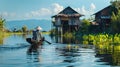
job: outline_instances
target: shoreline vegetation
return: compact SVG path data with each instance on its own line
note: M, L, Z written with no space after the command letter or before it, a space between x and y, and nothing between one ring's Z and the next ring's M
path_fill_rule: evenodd
M32 34L32 32L1 32L0 30L0 34L2 38L2 34L3 36L7 36L15 34L19 35L24 34ZM50 34L50 32L40 32L43 34Z
M12 35L20 35L27 34L25 35L29 34L32 34L32 32L6 32L0 31L0 39L8 37ZM40 32L43 34L50 34L50 32Z

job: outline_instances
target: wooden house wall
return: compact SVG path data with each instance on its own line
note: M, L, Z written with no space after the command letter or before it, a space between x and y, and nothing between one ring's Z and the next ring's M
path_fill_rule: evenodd
M105 23L105 20L107 19L107 21L111 19L107 18L105 19L106 18L100 18L102 17L106 16L104 17L110 17L111 15L111 8L110 7L105 9L104 9L101 11L95 14L95 19L97 23L102 23L103 19Z
M110 6L107 7L100 11L95 14L95 20L99 25L98 24L99 28L99 29L101 32L107 30L110 24L111 20L112 11L112 7Z
M63 24L61 23L64 23L64 21L68 21L68 24L71 25L80 25L81 24L79 18L68 18L60 17L62 18L59 17L55 19L55 26L59 26Z

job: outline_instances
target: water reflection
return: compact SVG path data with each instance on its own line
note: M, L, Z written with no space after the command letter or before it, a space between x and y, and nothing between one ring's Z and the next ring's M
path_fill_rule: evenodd
M27 60L28 63L40 62L39 59L39 54L36 54L30 55L28 53L27 58L28 62Z
M28 63L36 62L40 62L40 55L42 47L41 45L39 49L40 50L33 51L29 50L31 49L31 46L30 46L27 51L27 55Z
M59 56L63 56L64 57L63 64L65 62L69 63L73 63L77 62L76 57L81 55L78 53L79 49L79 48L74 45L69 44L64 46L63 44L61 48L59 45L56 49L57 52L58 50Z
M95 62L106 62L102 64L105 65L111 65L112 63L112 55L110 54L96 54L95 57L100 58L100 59Z
M101 44L101 43L97 45L88 45L90 43L88 42L89 43L85 42L79 40L81 39L71 38L72 39L65 38L61 36L56 36L51 39L53 39L55 43L61 43L65 45L68 44L67 46L62 47L60 46L57 48L56 49L60 55L58 56L63 56L64 58L63 62L72 63L74 63L78 61L78 60L75 59L75 57L79 56L80 57L81 56L81 52L79 53L80 50L79 50L79 48L86 48L90 47L94 47L95 46L95 49L94 49L96 54L95 55L96 58L100 58L94 62L103 62L103 63L99 65L107 65L116 66L120 66L120 45L114 45L108 44L104 43L106 44ZM86 44L82 45L79 45L80 46L78 47L78 45L76 44L81 44L79 43L83 44L82 43L82 42ZM76 48L74 47L77 46L78 48L78 49L74 49ZM69 44L75 44L74 46ZM91 49L93 48L89 48Z
M31 55L32 54L39 54L40 50L41 52L42 46L43 45L31 44L30 45L27 51L27 54Z
M3 43L4 37L0 37L0 45L4 44Z
M82 41L78 38L66 38L62 36L54 36L53 35L52 40L56 43L69 44L67 43L72 44L80 44L81 42Z
M112 48L110 51L110 49L106 49L100 48L96 49L97 51L96 55L94 56L100 58L100 59L96 61L98 62L106 62L106 65L119 66L120 66L120 45L112 45L111 46L107 46L109 48L111 48L111 47L112 46ZM99 49L99 50L98 51L98 49Z
M0 31L0 45L3 45L4 41L5 38L9 36L4 35L4 33Z

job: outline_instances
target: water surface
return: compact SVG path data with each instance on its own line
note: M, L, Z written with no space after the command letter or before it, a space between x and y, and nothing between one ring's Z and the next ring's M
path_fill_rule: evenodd
M23 36L14 35L4 39L4 41L2 45L0 45L0 67L103 67L118 66L113 64L112 60L111 62L112 56L111 54L99 54L93 45L92 45L85 47L84 45L80 44L65 44L57 43L53 43L50 45L46 43L43 45L39 47L38 52L34 52L30 54L27 54L27 51L30 45L30 44L25 41L25 39L26 37L30 37L32 36L28 36L23 37ZM47 40L51 42L52 42L51 38L47 35L44 35L46 39Z

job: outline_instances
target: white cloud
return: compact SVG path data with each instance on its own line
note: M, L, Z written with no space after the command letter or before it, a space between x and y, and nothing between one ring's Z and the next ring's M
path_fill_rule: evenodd
M38 10L29 12L30 13L26 13L26 17L32 17L30 18L35 17L39 17L40 19L40 17L44 18L49 17L49 19L51 15L52 16L56 14L57 14L65 8L61 5L57 3L54 3L50 5L52 6L47 8L42 8ZM93 14L96 8L95 4L93 3L91 3L88 10L87 8L86 10L86 6L82 6L81 8L74 8L77 12L86 16L89 16Z
M12 12L14 13L6 12L0 12L0 16L1 14L2 16L6 18L4 19L34 19L32 18L37 19L44 19L49 18L54 15L57 14L65 8L61 5L57 3L54 3L49 6L51 7L45 8L44 7L37 10L35 10L21 14L22 13L16 13ZM79 13L85 15L85 16L89 16L94 13L94 12L96 8L95 4L93 3L91 3L88 10L86 7L86 6L79 7L77 8L72 8L74 9Z
M85 6L80 7L82 8L74 8L74 11L75 9L78 13L86 15L87 13L88 15L88 10L85 9Z
M75 10L81 14L86 15L84 16L89 16L93 14L96 8L97 7L93 4L95 3L91 3L89 7L89 9L85 9L87 8L84 6L83 6L80 8L74 8Z
M6 17L7 15L8 17L8 12L2 12L1 15Z
M41 9L37 11L34 11L30 12L34 15L33 16L35 15L36 16L41 16L50 15L51 13L51 11L49 9L45 8L41 8Z
M26 18L31 18L32 16L32 14L28 13L27 13L23 16Z
M14 13L6 12L0 12L0 16L4 17L2 18L10 19L16 17L16 13L12 12Z
M87 12L87 11L84 6L82 6L81 11L81 13L86 14Z
M41 17L45 18L49 16L49 17L53 15L58 13L63 10L63 6L62 6L57 3L55 3L51 4L51 7L46 8L42 8L38 10L29 12L25 14L26 19L27 18L38 17L40 18Z
M87 11L83 5L81 8L74 8L74 10L81 14L85 14L84 15L88 12Z
M49 9L45 8L41 8L41 9L35 11L31 11L31 12L25 14L26 17L34 17L45 16L53 14L52 13Z
M53 5L52 3L53 11L52 10L53 14L56 14L63 10L65 8L63 6L57 3L54 3Z
M91 3L90 7L92 11L93 10L97 8L96 7L94 3Z

